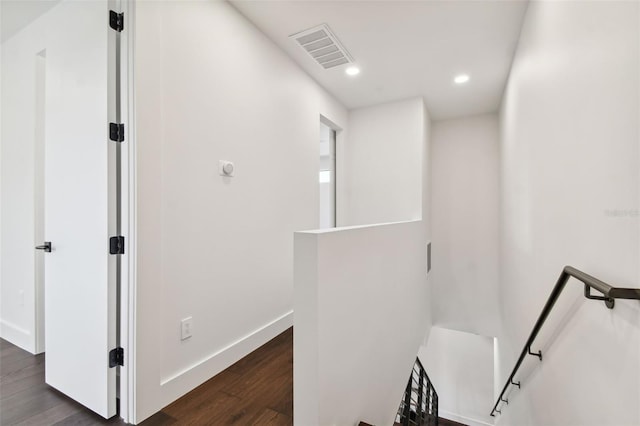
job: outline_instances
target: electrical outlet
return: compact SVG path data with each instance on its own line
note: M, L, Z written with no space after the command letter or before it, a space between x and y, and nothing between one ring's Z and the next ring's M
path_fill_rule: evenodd
M193 321L192 317L184 318L181 322L181 340L185 340L191 337L192 337L193 329Z

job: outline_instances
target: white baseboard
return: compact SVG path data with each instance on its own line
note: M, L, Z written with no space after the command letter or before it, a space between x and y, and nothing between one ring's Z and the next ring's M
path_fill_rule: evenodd
M5 320L0 320L0 337L28 352L34 353L34 342L29 331Z
M233 343L187 368L161 380L164 406L174 401L219 373L286 330L293 325L293 311L291 311L250 333Z
M488 423L484 421L471 418L460 415L443 410L439 410L439 417L454 421L460 423L465 424L469 426L493 426L493 423Z

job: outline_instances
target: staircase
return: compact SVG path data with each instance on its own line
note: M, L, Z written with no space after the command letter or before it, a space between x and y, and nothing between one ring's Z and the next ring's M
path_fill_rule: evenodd
M419 359L417 357L403 396L395 421L394 426L466 426L459 423L438 417L438 396L433 385ZM375 426L364 422L360 422L358 426Z
M439 426L438 409L438 396L436 391L419 359L417 357L396 417L396 424L404 426Z

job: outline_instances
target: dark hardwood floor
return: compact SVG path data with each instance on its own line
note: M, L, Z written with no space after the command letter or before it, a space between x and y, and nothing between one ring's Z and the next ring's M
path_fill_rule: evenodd
M44 383L44 354L35 356L11 344L4 340L0 339L0 425L19 425L23 426L50 425L73 425L124 424L116 418L109 420L103 419Z
M450 420L442 418L439 418L439 425L442 426L466 426L466 425Z
M293 330L289 329L249 355L142 423L145 426L177 425L293 425ZM105 420L44 383L44 355L34 356L0 338L0 425L54 425L77 426L107 424L120 425L125 424L117 418Z
M182 425L255 425L284 426L293 424L293 329L291 328L167 407L143 423L144 426L177 424Z

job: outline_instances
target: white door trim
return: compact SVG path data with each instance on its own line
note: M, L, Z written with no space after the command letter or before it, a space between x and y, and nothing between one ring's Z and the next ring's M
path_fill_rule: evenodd
M121 157L121 231L125 239L125 254L121 257L120 330L120 344L124 351L124 366L120 367L120 416L126 423L134 423L136 402L135 397L135 370L136 366L135 345L136 269L135 265L136 253L136 163L134 105L134 68L135 0L117 0L117 11L124 13L124 28L120 35L120 83L121 119L125 126L125 141L122 146Z

